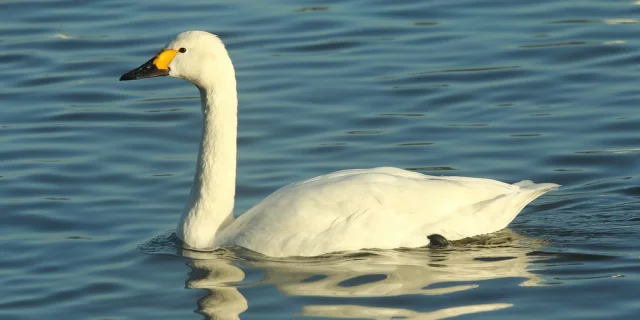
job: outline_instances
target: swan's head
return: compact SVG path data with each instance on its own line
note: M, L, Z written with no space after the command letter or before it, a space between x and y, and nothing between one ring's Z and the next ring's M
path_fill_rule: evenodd
M235 84L235 75L233 66L223 43L216 35L203 31L188 31L180 34L155 56L141 66L122 75L119 81L135 80L163 76L171 76L185 79L204 89L214 89L218 86L223 85Z

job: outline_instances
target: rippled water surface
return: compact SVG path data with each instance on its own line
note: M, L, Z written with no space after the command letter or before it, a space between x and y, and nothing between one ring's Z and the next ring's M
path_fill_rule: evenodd
M470 319L635 319L640 312L640 115L640 53L638 20L640 5L632 0L540 1L212 1L4 1L0 1L0 255L0 319L279 319L300 318L431 319L457 316ZM183 252L172 233L191 185L201 122L197 90L185 81L167 78L130 82L117 82L120 75L147 60L179 32L198 28L219 34L226 43L237 70L239 97L239 142L236 216L284 184L344 168L395 166L430 174L486 177L511 182L527 179L564 185L534 202L504 231L454 244L451 248L359 252L304 259L271 260L237 248L210 253Z

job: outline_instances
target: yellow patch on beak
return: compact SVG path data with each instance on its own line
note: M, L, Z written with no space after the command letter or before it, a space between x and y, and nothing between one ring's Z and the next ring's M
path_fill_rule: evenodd
M177 50L167 49L165 49L158 54L153 61L153 63L158 69L165 70L169 70L168 66L178 52Z

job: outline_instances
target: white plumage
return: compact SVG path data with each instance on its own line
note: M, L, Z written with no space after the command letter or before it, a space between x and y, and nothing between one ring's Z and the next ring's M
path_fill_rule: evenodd
M237 245L274 257L297 256L313 256L331 252L375 248L421 247L429 244L428 235L439 234L450 240L454 240L494 232L506 227L527 204L542 194L559 186L551 183L537 184L527 181L511 185L494 180L463 177L436 177L389 167L369 169L344 170L288 185L278 190L235 220L233 216L236 162L237 112L237 95L234 69L225 47L215 35L201 31L189 31L179 35L155 59L123 76L120 80L130 80L161 75L167 75L188 79L200 89L204 126L194 181L190 196L177 229L177 235L189 248L208 249L228 245Z
M429 244L428 235L439 234L450 240L454 240L497 231L506 227L526 204L557 185L522 182L518 185L510 185L493 180L461 177L433 177L396 168L379 168L341 171L288 185L273 193L222 231L220 235L220 243L239 245L272 256L317 255L329 252L375 248L388 249L402 247L421 247Z

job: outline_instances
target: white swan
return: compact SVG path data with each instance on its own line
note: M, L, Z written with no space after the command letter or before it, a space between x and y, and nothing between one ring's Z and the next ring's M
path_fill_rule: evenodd
M340 171L288 185L278 190L235 220L233 214L236 172L237 100L235 72L227 51L218 36L202 31L188 31L179 35L152 59L138 68L123 75L120 80L131 80L161 76L171 76L185 79L193 83L200 91L204 125L193 186L176 232L187 247L198 249L208 249L229 245L237 245L274 257L297 256L312 256L332 252L376 248L384 249L427 246L431 241L426 237L437 233L450 241L497 231L506 227L524 206L542 194L559 186L551 183L540 184L524 181L512 185L493 180L463 177L436 177L390 167Z

